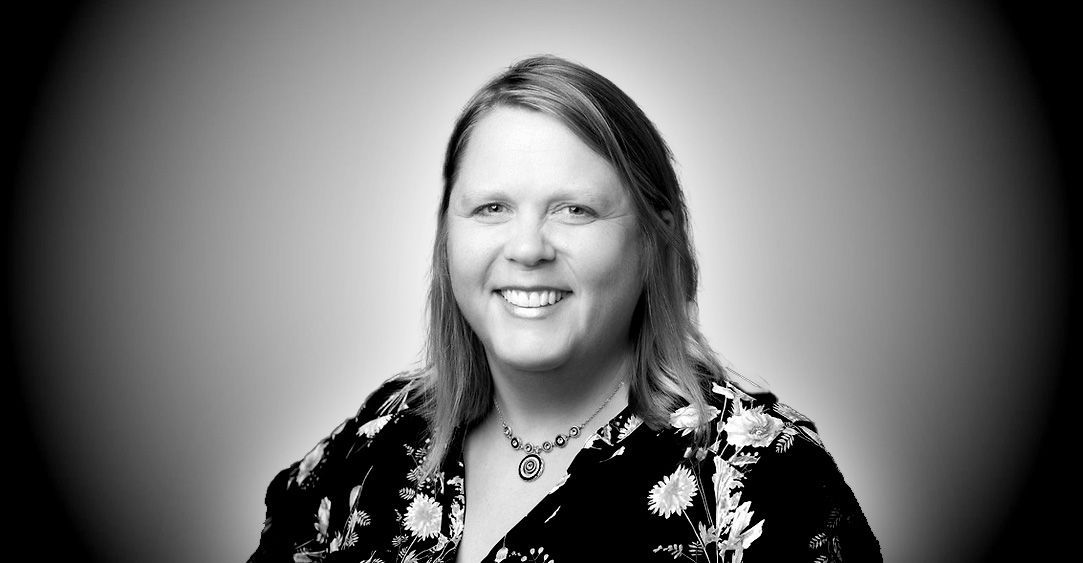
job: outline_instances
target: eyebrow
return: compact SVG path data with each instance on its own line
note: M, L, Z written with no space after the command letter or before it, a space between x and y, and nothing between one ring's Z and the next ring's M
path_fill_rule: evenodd
M614 203L614 198L607 194L599 193L599 190L588 189L563 188L546 195L546 199L550 201L564 201L581 202L585 204L596 205ZM453 192L459 192L458 198L462 201L472 202L477 201L502 200L514 199L505 188L484 186L476 187L468 187L457 183Z

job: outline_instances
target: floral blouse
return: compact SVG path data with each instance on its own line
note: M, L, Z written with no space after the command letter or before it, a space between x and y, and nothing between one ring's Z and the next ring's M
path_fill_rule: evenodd
M715 562L801 562L882 561L879 545L852 493L808 419L768 394L752 396L732 385L714 383L706 417L687 406L672 412L669 429L653 430L627 408L588 437L561 480L487 555L484 562L668 561ZM276 475L266 492L267 516L258 547L248 562L453 562L462 536L465 508L462 440L455 440L440 472L425 479L421 470L427 452L426 423L415 407L417 396L408 376L390 379L368 399L357 415L343 423L298 462ZM707 418L708 447L697 448L692 438L696 423Z

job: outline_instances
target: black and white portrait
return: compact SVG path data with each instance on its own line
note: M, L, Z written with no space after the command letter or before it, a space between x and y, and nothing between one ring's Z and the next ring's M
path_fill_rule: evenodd
M1070 138L1078 135L1062 57L1068 41L1062 17L982 4L657 2L481 2L151 3L27 10L28 40L8 48L17 64L6 235L6 324L14 431L10 558L106 561L471 561L595 559L725 561L802 555L810 561L968 561L1049 557L1070 530L1050 508L1071 494L1055 443L1066 438L1075 310Z

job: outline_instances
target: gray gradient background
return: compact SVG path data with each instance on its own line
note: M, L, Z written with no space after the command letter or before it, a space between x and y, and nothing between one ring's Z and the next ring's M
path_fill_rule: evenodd
M725 359L813 418L863 506L889 561L953 561L977 548L997 527L1033 450L1050 390L1050 322L1060 294L1045 187L1052 181L1033 97L1002 29L982 10L858 2L730 3L457 3L444 7L405 3L124 5L87 12L64 43L30 143L29 194L19 210L18 332L25 359L36 368L25 397L71 516L102 553L117 561L239 561L255 547L263 517L263 493L270 479L355 410L379 381L417 361L423 334L424 300L444 144L459 108L482 82L517 58L545 51L583 62L623 87L657 124L677 155L702 263L701 316L704 332ZM1006 415L989 431L993 413Z

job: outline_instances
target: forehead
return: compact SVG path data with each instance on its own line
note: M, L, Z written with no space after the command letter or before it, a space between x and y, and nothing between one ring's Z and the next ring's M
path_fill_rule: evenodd
M611 190L623 193L624 189L615 168L604 158L593 150L560 120L539 111L514 106L497 106L481 117L471 133L461 157L456 185L466 188L498 188L503 189L527 186Z

